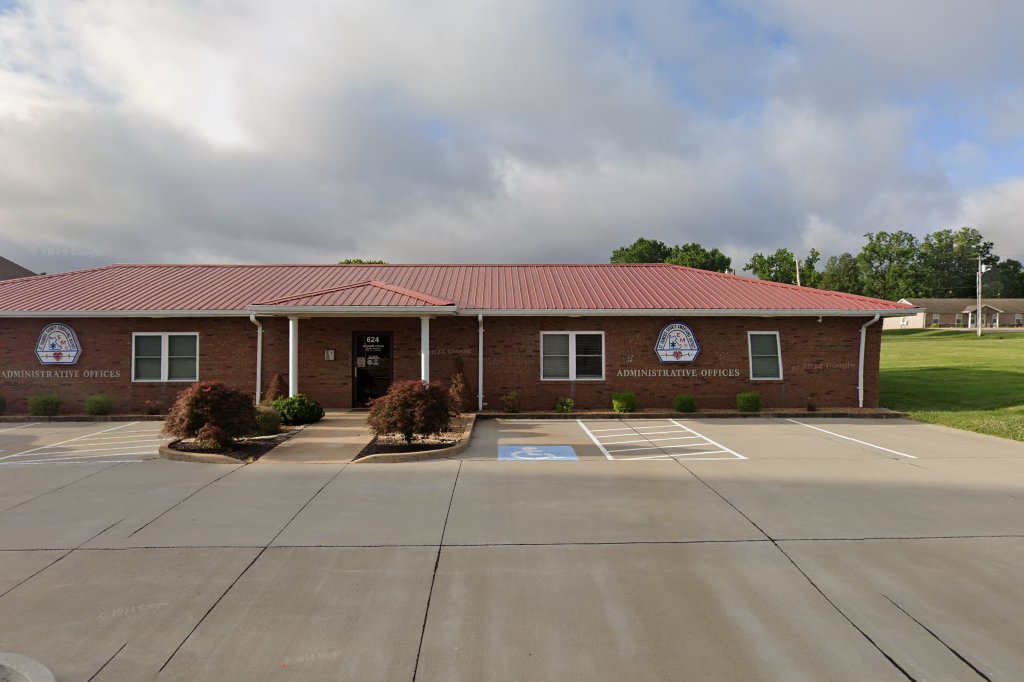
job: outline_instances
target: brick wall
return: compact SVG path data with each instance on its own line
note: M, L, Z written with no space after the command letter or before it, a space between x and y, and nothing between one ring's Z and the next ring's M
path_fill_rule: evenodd
M634 390L642 406L669 408L676 393L692 393L702 407L733 407L738 391L759 390L768 406L856 406L859 327L866 319L860 318L763 318L596 318L486 317L485 322L485 399L489 409L501 409L501 394L514 389L520 392L520 409L551 409L559 396L573 397L580 408L609 407L613 391ZM40 331L49 323L62 322L75 328L84 350L78 364L66 370L120 372L120 377L15 379L0 378L0 392L7 400L9 413L26 413L28 395L53 392L62 397L66 413L82 413L87 396L103 391L114 398L116 411L141 411L147 399L167 407L184 383L131 383L131 332L200 332L200 379L219 379L247 393L255 393L256 329L247 318L87 319L0 319L0 371L48 369L39 364L33 352ZM323 318L300 320L300 390L329 407L349 407L352 400L352 345L355 332L393 333L395 380L419 378L419 320L415 318ZM540 381L540 331L605 331L607 380L600 382ZM438 379L450 377L461 357L473 397L477 392L477 320L470 317L435 318L431 323L431 377ZM785 380L781 382L751 382L749 378L746 331L780 331ZM682 321L691 326L703 351L693 365L661 365L653 348L665 323ZM263 388L277 372L288 378L288 322L282 318L264 318ZM877 406L880 323L868 329L865 406ZM619 377L619 370L653 370L679 367L697 370L696 377ZM699 376L709 370L739 370L740 377ZM324 349L335 349L335 361L324 360Z
M501 394L514 389L520 393L520 409L553 409L556 400L563 396L573 398L579 408L610 407L613 392L626 390L635 392L642 407L671 408L675 394L693 394L702 408L734 408L736 393L753 390L761 392L768 407L804 407L811 403L818 407L856 406L859 330L866 318L792 318L716 318L712 317L586 318L485 318L485 395L489 409L501 409ZM605 331L606 381L540 381L540 331ZM779 331L781 343L784 381L750 381L747 331ZM653 349L665 324L682 321L691 327L702 350L693 365L667 365L660 362ZM881 337L880 323L869 328L866 356L865 406L878 406L878 367ZM739 370L740 377L617 377L619 370L652 370L684 367L698 370Z

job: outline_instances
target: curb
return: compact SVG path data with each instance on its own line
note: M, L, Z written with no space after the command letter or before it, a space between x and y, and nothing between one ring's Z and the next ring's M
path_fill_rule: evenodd
M74 414L66 414L50 416L34 416L26 414L0 416L0 423L11 423L31 421L36 422L103 422L126 421L163 421L165 416L161 415L118 414L102 415Z
M550 412L519 412L515 413L493 412L480 412L475 415L480 419L539 419L562 420L591 419L698 419L702 418L721 419L746 418L845 418L872 419L899 419L908 418L906 413L891 410L867 411L821 410L810 412L805 410L745 412L721 410L704 412L684 413L668 411L620 413L611 411L562 413Z
M219 464L229 464L244 465L246 462L229 456L212 453L192 453L175 450L171 446L179 441L171 441L160 445L158 449L160 457L168 460L198 463Z
M463 437L454 445L441 449L402 453L383 453L371 455L353 460L352 464L365 463L394 463L422 461L448 458L461 452L467 448L471 441L473 430L478 414L470 414Z
M0 651L0 680L23 680L27 682L55 682L55 677L49 669L37 660L22 655Z

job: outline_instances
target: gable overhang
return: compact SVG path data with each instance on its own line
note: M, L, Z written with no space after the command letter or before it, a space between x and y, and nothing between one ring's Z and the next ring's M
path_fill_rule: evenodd
M458 313L455 305L442 306L436 305L414 306L296 306L274 305L250 305L247 310L258 315L277 316L322 317L380 317L438 315L453 315Z

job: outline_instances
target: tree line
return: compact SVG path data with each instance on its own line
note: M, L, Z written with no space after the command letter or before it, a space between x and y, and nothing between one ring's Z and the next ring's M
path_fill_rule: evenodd
M755 252L742 269L763 280L794 284L798 282L804 286L893 300L918 297L947 298L972 297L975 293L978 258L992 269L983 276L983 296L990 298L1024 297L1024 264L1014 259L1002 260L994 251L994 245L975 228L963 227L957 230L945 229L930 233L920 239L905 231L866 233L864 247L855 255L847 252L830 258L819 268L821 253L813 248L802 260L789 248L780 248L771 253ZM716 248L708 249L697 243L669 246L658 240L639 238L633 244L615 249L610 258L611 263L669 263L719 272L733 272L731 259Z

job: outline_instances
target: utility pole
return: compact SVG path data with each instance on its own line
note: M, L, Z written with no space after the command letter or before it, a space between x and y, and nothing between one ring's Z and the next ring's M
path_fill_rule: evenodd
M981 338L982 332L981 324L982 308L982 275L990 269L990 266L983 266L981 253L978 257L978 269L976 279L976 309L975 313L977 336Z

